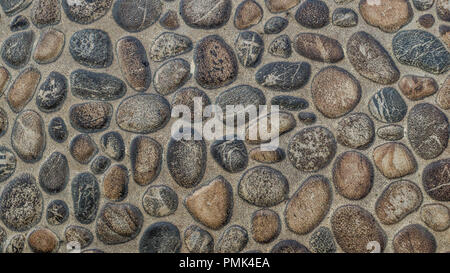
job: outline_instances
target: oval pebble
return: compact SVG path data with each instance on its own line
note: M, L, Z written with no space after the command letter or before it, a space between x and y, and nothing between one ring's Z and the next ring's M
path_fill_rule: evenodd
M261 163L265 163L268 164L280 162L285 159L285 154L283 150L280 148L275 148L275 146L273 150L267 150L267 151L259 147L257 147L250 150L249 156L254 160Z
M103 188L104 196L108 199L112 201L118 202L122 201L127 197L128 191L128 170L125 166L120 164L117 164L110 167L105 174L103 178Z
M51 225L60 225L67 221L69 217L69 209L65 201L61 200L52 200L48 205L46 211L46 216L47 222Z
M28 62L30 58L33 44L34 40L34 33L31 29L27 31L25 31L13 34L9 37L5 39L2 45L1 50L1 55L2 59L6 64L14 69L19 69L24 67Z
M80 226L70 225L65 229L64 234L65 241L69 243L70 242L77 242L81 245L80 246L81 249L85 248L90 245L93 241L94 237L90 230L84 227Z
M434 253L436 250L436 241L432 233L430 232L424 227L418 224L413 224L407 226L403 228L394 236L393 241L393 249L395 253Z
M99 186L97 180L93 174L87 172L76 175L73 179L71 185L71 192L73 203L74 215L77 221L83 224L90 224L95 220L97 213L100 201L100 191Z
M33 2L33 6L31 10L31 20L38 28L42 28L47 26L54 25L59 23L61 18L61 11L60 2L57 0L38 0Z
M72 94L76 97L85 100L96 100L105 101L116 100L124 96L126 92L127 88L125 83L120 79L114 76L104 73L98 73L81 69L79 69L72 72L70 76L70 80L71 90Z
M88 103L75 104L70 107L69 114L70 122L72 126L77 130L81 132L88 133L92 133L99 132L105 130L109 127L113 112L113 108L111 104L104 102L86 102Z
M375 136L374 123L369 117L369 116L363 113L354 113L347 116L338 122L336 136L337 140L340 144L345 146L356 149L364 149L368 147L373 141Z
M255 79L257 83L266 88L277 91L286 92L296 90L302 87L306 84L309 79L311 72L311 68L309 63L303 62L273 62L265 65L257 71L255 75Z
M67 139L68 135L67 127L64 121L61 117L55 117L49 122L48 129L49 136L55 141L59 143L63 142Z
M41 85L37 93L36 98L36 103L39 109L43 112L54 112L60 109L64 102L66 98L67 94L68 84L67 80L65 76L57 72L53 71L49 75L46 79Z
M32 110L25 110L18 115L13 126L11 136L11 143L14 150L21 160L27 163L35 163L41 159L46 146L46 134L43 120L39 114Z
M244 249L248 242L248 234L246 230L242 226L234 225L229 227L223 232L216 245L216 253L238 253Z
M447 230L450 226L450 209L446 206L442 204L436 203L427 204L422 207L420 211L421 219L427 226L435 231L441 232Z
M230 17L232 8L232 1L228 0L205 0L201 1L193 0L181 0L180 5L180 12L181 16L186 24L191 27L195 28L206 29L217 29L226 24Z
M29 234L28 239L28 244L34 253L48 253L57 252L59 245L59 239L55 233L49 229L40 227L34 230Z
M378 28L383 31L388 33L392 33L397 31L405 25L409 23L413 16L413 12L409 1L405 0L377 0L377 3L370 0L362 0L359 5L359 10L361 15L366 22L368 24Z
M191 76L190 67L189 63L183 59L177 58L179 59L172 59L161 65L155 73L154 78L154 85L156 92L164 96L172 93L181 87L189 80Z
M267 20L264 26L264 33L267 34L277 34L281 32L288 26L289 22L288 20L282 17L278 16L274 16Z
M295 37L294 42L294 47L298 54L311 60L329 63L334 63L338 62L344 58L344 53L342 47L338 41L321 34L305 33L300 33Z
M405 102L401 96L395 88L387 87L380 90L372 96L369 102L368 107L371 114L375 119L381 122L388 123L393 123L400 122L406 116L407 110L407 106Z
M446 158L441 160L435 161L426 166L423 171L422 176L422 183L425 191L432 199L445 202L450 200L450 184L448 183L450 178L450 158Z
M247 167L248 161L248 155L246 147L244 141L237 139L235 135L235 137L231 139L222 140L218 140L214 142L211 146L210 151L212 156L217 163L224 169L229 172L234 173L239 172L243 170Z
M404 129L402 126L398 125L386 125L377 129L377 136L385 140L394 141L402 139L404 136Z
M74 137L71 141L69 146L69 150L73 158L81 164L88 164L98 152L98 148L96 144L89 135L85 134L79 134Z
M247 29L258 24L261 20L263 16L263 11L259 4L252 0L245 0L238 5L235 12L234 21L234 25L238 30Z
M184 54L192 50L192 42L189 37L171 32L166 32L161 34L153 40L150 49L149 53L150 59L156 62L160 62L176 56Z
M101 156L97 156L92 162L90 166L90 169L92 173L96 175L101 174L103 174L108 168L111 164L111 160L107 157L103 156L99 155Z
M195 225L191 225L185 230L184 235L184 240L186 248L192 253L212 253L214 250L214 240L209 232Z
M74 33L70 39L69 46L69 51L72 56L74 60L83 65L92 68L104 68L109 66L112 64L113 56L112 46L111 41L107 33L99 29L84 29Z
M100 146L103 152L111 158L117 161L121 161L124 158L125 154L125 146L124 141L121 134L117 132L113 131L111 132L105 133L100 139Z
M298 97L281 95L282 96L276 96L271 99L271 105L278 105L280 110L294 111L298 111L306 109L310 106L309 105L308 101L302 98Z
M89 24L102 18L109 10L111 6L113 1L111 0L98 1L82 0L72 1L74 0L63 0L62 5L63 9L67 16L70 20L80 24Z
M157 141L149 137L143 136L136 136L132 141L130 147L130 155L131 167L134 181L139 185L144 186L149 184L153 182L157 177L161 169L163 148Z
M39 171L39 183L42 189L47 193L51 194L55 194L63 191L67 184L69 179L69 165L67 159L65 155L59 152L53 152L42 165Z
M163 3L159 0L119 0L114 3L112 11L112 15L115 21L120 27L129 32L139 32L149 27L158 21L163 9Z
M245 67L254 67L258 65L261 60L262 54L264 50L264 43L261 37L258 33L251 31L245 31L239 33L234 45L235 45L236 54L241 65Z
M256 211L252 214L251 223L251 233L252 237L256 242L261 243L269 243L273 241L279 234L281 230L281 222L279 217L277 213L269 209L263 209Z
M381 173L386 177L391 179L398 178L411 174L415 172L417 168L417 163L414 156L408 148L404 144L396 142L390 142L383 144L376 147L373 152L373 159L376 166Z
M65 43L65 34L57 29L51 28L47 28L41 32L39 39L34 50L33 57L34 61L39 64L48 64L53 62L57 60L60 56L63 50Z
M41 78L41 74L39 70L33 67L28 67L20 72L20 73L12 84L10 88L6 98L9 105L13 112L18 113L23 110L32 98L38 85Z
M310 252L307 247L294 240L283 240L274 245L270 252L273 253L310 253Z
M156 185L148 188L145 192L142 198L142 206L147 214L154 217L164 217L173 214L177 210L178 204L178 197L175 191L168 187L163 185Z

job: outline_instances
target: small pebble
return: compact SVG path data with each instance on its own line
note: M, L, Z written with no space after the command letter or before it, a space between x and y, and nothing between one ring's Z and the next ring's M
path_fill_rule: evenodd
M85 134L79 134L72 139L70 143L69 149L72 156L75 160L82 164L88 164L98 152L98 149L96 144L89 135Z
M190 64L186 60L179 58L175 59L172 59L161 65L155 73L154 78L154 85L156 92L164 96L170 94L174 92L181 87L190 79L191 75Z
M314 113L310 112L299 112L297 116L300 121L304 124L307 125L311 125L315 123L317 119L316 115Z
M57 72L53 71L48 76L45 81L41 85L36 96L36 103L38 107L41 111L46 113L58 111L62 106L66 98L68 89L68 84L67 80L65 76Z
M300 0L265 0L265 3L270 12L274 13L278 13L289 10L295 6L300 3Z
M61 200L53 200L48 204L46 212L46 216L47 222L51 225L60 225L64 223L68 220L69 214L69 209L65 201Z
M377 132L377 136L385 140L392 141L396 141L402 139L404 136L404 129L402 126L398 125L386 125L379 128L378 128Z
M182 243L180 236L180 232L176 226L169 222L156 222L147 228L144 232L140 240L139 245L139 253L179 253Z
M46 193L51 194L55 194L60 192L64 190L69 180L70 173L69 172L69 164L67 159L65 155L59 152L53 152L42 165L39 172L39 183L41 187Z
M379 146L374 149L373 154L373 159L376 166L381 173L386 177L390 179L399 178L411 174L415 172L417 168L417 163L414 156L408 148L404 144L395 142L389 142Z
M30 25L29 21L26 17L22 15L18 15L11 21L10 26L10 30L13 32L15 32L27 29Z
M111 163L111 161L108 157L102 156L97 156L92 162L90 166L90 169L93 174L97 175L102 174L107 170Z
M128 191L128 169L124 165L118 164L110 167L105 174L103 178L103 191L106 198L112 201L119 202L123 200L127 197Z
M189 37L174 33L170 32L165 32L160 35L154 39L151 45L149 53L150 59L156 62L164 61L170 58L190 52L192 49L192 42Z
M435 21L435 20L432 14L425 14L421 16L420 16L418 20L419 24L423 27L426 28L430 28L434 25Z
M180 27L179 22L177 12L176 12L172 10L168 10L161 18L159 22L161 26L169 30L174 30Z
M245 32L240 32L235 42L235 46L236 54L242 66L247 67L256 67L261 60L262 54L264 50L264 45L263 41L261 37L258 33L251 31L243 31Z
M243 170L247 167L248 161L248 154L245 145L244 141L240 140L235 137L235 138L228 140L218 140L214 142L211 146L210 151L212 156L217 163L223 168L227 171L233 173L239 172Z
M28 237L28 244L33 252L38 253L49 253L56 252L59 247L59 240L55 233L50 230L46 228L38 228L32 231Z
M63 143L67 139L68 135L67 127L64 121L61 117L54 117L50 122L48 126L48 132L50 137L55 141L59 143Z
M269 209L263 209L256 211L252 214L251 223L251 233L253 240L259 243L270 243L277 238L281 230L281 222L279 217L277 213Z
M77 130L84 133L93 133L103 131L109 127L113 112L113 108L112 105L106 102L86 102L88 103L74 104L69 108L69 117L71 125Z
M329 23L329 9L325 2L318 0L305 0L299 7L295 15L295 18L299 24L306 28L315 29L321 28L325 26Z
M288 26L289 22L288 20L282 17L278 16L274 16L267 20L264 26L264 33L267 34L277 34L281 32Z
M245 0L238 5L235 12L234 23L235 27L240 30L247 29L253 26L258 24L261 20L263 16L263 11L259 4L252 0Z
M81 249L86 247L90 245L93 241L94 237L90 230L84 227L80 226L70 225L65 229L64 234L65 240L67 243L74 242L78 242L80 245Z
M65 37L64 33L58 30L51 28L47 28L42 32L34 50L33 57L34 61L40 64L47 64L56 61L62 53L65 43Z
M339 121L337 126L336 133L336 137L338 142L342 145L355 149L365 149L371 144L375 137L374 123L369 117L369 116L363 113L354 113L345 117Z
M387 87L380 90L372 96L369 102L368 107L370 112L375 119L381 122L388 123L394 123L402 121L406 115L407 111L407 106L405 102L397 90L391 87Z
M105 133L100 139L100 147L102 151L103 152L111 158L117 161L121 161L124 158L125 154L125 146L124 141L121 134L117 132L113 131L111 132Z
M268 52L272 55L276 57L288 58L292 55L292 50L291 41L288 35L280 35L271 42L268 49Z
M332 15L332 19L333 25L341 27L352 27L357 26L358 22L358 16L356 12L351 9L347 8L338 8L336 9L335 9Z
M294 240L283 240L274 245L270 252L273 253L310 253L310 251L303 245Z
M159 0L145 0L141 1L137 0L119 0L114 3L112 11L112 15L115 21L120 27L129 32L139 32L144 30L148 28L158 21L161 15L163 8L163 3Z
M422 207L420 213L422 221L430 228L436 231L440 232L444 231L448 229L450 225L450 209L446 206L442 204L436 203L431 204L427 204Z
M195 225L191 225L185 230L184 235L184 240L186 248L192 253L213 253L214 249L214 240L209 232Z
M234 225L229 227L223 232L216 245L216 253L239 253L244 249L248 242L248 234L246 230L242 227L237 225Z
M270 164L280 162L285 159L285 154L283 150L280 148L276 148L273 150L267 150L269 151L264 150L259 147L256 147L251 150L249 154L250 158L256 161L261 163Z
M145 192L142 198L142 205L146 213L154 217L163 217L168 216L172 214L177 210L178 206L178 197L175 191L167 186L161 185L154 186L150 186Z
M287 92L299 89L305 85L309 79L311 72L311 68L309 63L303 62L272 62L274 63L269 63L260 68L255 75L255 79L257 83L266 88L277 91Z
M336 251L336 246L334 240L333 235L330 229L322 226L315 230L311 236L309 242L310 246L315 253L335 253Z

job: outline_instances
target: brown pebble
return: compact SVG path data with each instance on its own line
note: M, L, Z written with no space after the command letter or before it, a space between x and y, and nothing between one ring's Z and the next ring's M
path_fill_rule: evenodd
M34 51L33 55L33 59L39 64L47 64L57 60L61 54L63 50L65 43L65 37L64 33L58 30L51 28L44 30L41 34Z
M249 125L249 126L246 130L246 143L254 145L256 144L267 143L279 136L290 131L296 126L296 122L294 116L288 112L284 112L280 111L278 113L279 127L279 131L271 130L271 126L272 120L271 118L273 113L270 113L258 119ZM266 132L260 131L261 125L259 124L266 124L267 128Z
M234 24L237 29L241 30L249 28L259 23L263 16L263 11L261 7L255 1L251 0L245 0L237 7L234 19Z
M420 213L422 221L429 227L435 231L441 232L447 230L450 226L450 209L446 206L442 204L436 203L431 204L427 204L422 207Z
M436 250L436 242L434 236L424 227L418 224L414 224L405 227L396 234L393 239L393 248L395 253L434 253Z
M450 76L446 78L446 79L440 88L437 94L436 98L436 102L441 108L446 110L450 109Z
M360 13L361 15L368 24L377 27L385 32L392 33L397 31L409 22L413 16L413 12L409 1L405 0L362 0L359 5Z
M90 230L84 227L80 226L71 225L66 228L64 232L64 236L66 241L66 243L74 242L78 242L80 244L80 248L84 248L90 245L94 239L93 235Z
M147 185L154 181L160 172L161 166L162 154L163 150L160 144L155 140L149 137L143 136L139 136L134 138L131 144L130 149L130 158L132 171L134 180L137 184L142 186Z
M5 67L0 67L0 95L1 97L4 91L5 90L10 78L10 75L8 71Z
M39 70L33 67L29 67L21 71L11 86L7 95L7 100L12 110L16 113L20 112L26 106L33 96L38 85L41 77Z
M11 136L11 143L14 150L22 160L28 163L33 163L40 160L45 149L46 143L45 123L39 114L32 110L25 110L18 115L12 129Z
M161 18L159 22L160 22L161 26L169 30L174 30L178 28L179 26L179 22L178 17L176 12L172 10L168 10Z
M122 165L112 165L108 170L105 175L103 179L103 188L105 197L113 201L121 201L125 198L127 194L128 184L128 171L126 167Z
M38 253L51 253L57 251L57 250L59 246L59 240L55 233L50 230L46 228L37 228L37 229L30 233L29 237L28 238L28 243L33 252Z
M406 146L400 143L393 142L389 142L381 145L375 148L373 152L373 157L375 164L380 172L386 177L391 179L395 178L399 178L415 172L417 167L417 164L413 154L411 152Z
M450 48L450 26L444 25L440 25L439 27L439 31L441 38L446 45Z
M275 148L274 146L274 150L264 150L260 147L255 147L257 148L252 149L249 154L251 159L252 159L258 162L265 163L276 163L281 161L284 160L285 156L284 151L280 148Z
M301 2L299 1L301 0L266 0L265 3L270 12L275 13L277 13L285 11L292 8Z
M256 242L261 243L268 243L274 240L279 234L281 230L281 226L280 219L277 213L269 209L260 209L262 210L255 211L252 216L251 223L251 231L252 237Z
M97 153L98 151L97 145L95 143L87 134L81 134L76 136L72 139L72 140L70 144L70 152L74 159L78 161L79 163L84 164L88 164Z
M419 17L418 21L421 26L425 28L430 28L434 25L435 21L434 16L430 14L426 14Z
M424 98L432 95L438 90L438 86L436 82L433 78L429 77L424 77L413 75L406 75L401 78L398 84L399 88L406 97L411 100L420 100Z
M338 41L336 40L320 34L308 33L299 33L294 40L294 47L298 54L305 57L313 60L318 61L329 63L336 63L344 58L344 53L342 47Z

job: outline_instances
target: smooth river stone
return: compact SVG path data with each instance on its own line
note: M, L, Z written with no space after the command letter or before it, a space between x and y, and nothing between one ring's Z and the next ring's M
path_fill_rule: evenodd
M49 224L53 226L61 225L67 221L69 217L69 209L66 202L62 200L53 200L47 205L46 214L46 219L48 223Z
M57 251L59 247L59 239L55 233L49 229L40 227L38 227L31 232L28 236L28 244L31 249L34 253L53 253Z
M433 78L429 77L424 77L413 75L407 75L402 77L398 83L399 88L404 95L409 99L414 101L423 99L434 94L439 88L437 82Z
M111 160L107 157L102 155L98 156L91 162L90 169L93 174L97 175L102 174L108 169L111 164Z
M1 5L3 10L7 16L12 16L20 12L28 7L32 2L32 0L4 0L6 1L1 1L0 4Z
M40 71L33 67L28 67L20 72L14 82L11 86L9 90L6 98L9 105L14 112L17 113L23 110L28 103L32 98L39 83L41 76Z
M379 146L374 149L373 154L373 159L376 166L381 173L386 177L390 179L399 178L411 174L415 172L417 168L417 163L414 156L411 152L404 144L395 142L389 142Z
M248 233L244 227L237 225L232 225L225 230L220 237L217 242L215 249L217 253L238 253L244 249L248 242Z
M68 135L67 127L64 121L61 117L55 117L50 120L48 127L48 132L51 139L59 143L62 143L67 139Z
M11 143L14 150L19 157L26 163L35 163L41 159L46 146L46 137L44 121L38 113L32 110L25 110L19 114L14 123L11 135Z
M128 183L129 179L128 174L128 170L125 166L120 164L117 164L110 167L105 174L103 178L103 188L104 196L108 199L115 202L119 202L124 200L127 196L128 192Z
M114 76L104 73L98 73L81 69L79 69L72 72L70 76L70 81L72 94L76 97L85 100L97 100L106 101L115 100L120 98L124 96L127 90L126 85L122 80Z
M104 16L109 10L111 6L113 1L111 0L94 1L88 0L62 0L62 6L67 16L70 20L80 24L86 25L98 20Z
M184 231L184 242L187 249L192 253L212 253L214 250L214 240L210 233L204 229L201 228L195 225L191 225Z
M296 126L296 122L294 117L291 113L287 112L282 112L278 112L270 113L258 119L254 122L250 124L246 130L246 134L245 139L248 144L257 145L255 144L267 143L292 130ZM278 131L271 129L272 118L277 119L273 116L278 114L278 119L279 125ZM260 130L263 125L267 126L267 130Z
M154 186L150 186L145 192L142 198L142 206L147 214L154 217L163 217L168 216L172 214L177 210L178 206L178 197L175 191L168 187L163 185L158 185Z
M0 145L0 182L6 181L10 176L12 176L15 171L17 162L16 157L12 151L8 148L6 146Z
M282 95L280 96L276 96L271 99L271 105L278 105L280 109L281 110L294 111L298 111L306 109L310 106L309 105L308 101L302 98L298 97Z
M271 150L267 151L260 148L262 147L256 147L256 148L251 149L249 154L250 158L258 162L268 164L280 162L285 159L285 155L284 151L280 148L276 148L275 150Z
M181 16L186 24L191 27L195 28L206 29L216 29L221 27L226 24L230 17L232 9L232 1L228 0L181 0L180 5L180 12Z
M305 180L291 198L286 206L284 213L286 224L289 229L295 233L302 235L310 232L319 225L327 213L331 205L332 197L332 192L330 184L327 178L319 175L316 176L312 176Z
M373 117L379 121L386 123L393 123L400 122L406 116L407 110L407 106L405 102L397 90L391 87L387 87L380 90L372 96L369 102L368 106L369 110Z
M63 191L67 184L69 180L70 173L69 172L69 167L67 159L65 155L59 152L53 152L42 165L39 172L39 183L41 187L46 193L51 194L55 194Z
M245 31L239 33L237 38L235 42L235 46L236 54L238 58L240 63L245 67L254 67L258 65L261 60L264 50L264 43L262 37L258 33L251 31Z
M37 93L36 98L36 103L39 109L43 112L49 113L50 112L54 112L60 109L64 102L66 98L68 89L68 84L67 80L65 76L57 72L53 71L49 75L46 79L41 85Z
M288 26L289 22L288 20L280 16L274 16L267 20L264 26L264 33L267 34L277 34L281 32Z
M321 28L325 26L329 23L329 9L326 3L322 1L318 0L305 0L299 7L295 15L295 19L301 26L312 29L317 29Z
M261 209L256 211L252 214L251 223L251 231L252 237L256 242L261 243L269 243L273 241L277 237L281 231L281 223L280 218L276 212L272 210L268 209Z
M336 251L336 244L335 244L333 235L330 229L327 227L322 226L315 230L312 234L309 241L310 246L316 254L317 253L335 253Z
M174 108L180 106L182 107L187 106L191 113L180 113L179 116L171 116L177 118L181 117L185 120L189 120L194 121L197 114L202 120L206 120L208 117L202 114L206 108L205 107L211 104L211 102L207 94L203 91L195 87L185 87L187 88L182 88L176 91L173 95L171 103L173 109ZM193 100L200 97L201 105L197 106L196 107L197 103ZM172 114L176 113L176 111L173 111Z
M88 164L98 152L98 148L96 144L92 138L87 134L79 134L72 139L69 146L69 150L73 158L81 164Z
M77 130L81 132L88 133L92 133L102 131L108 128L112 117L113 111L112 105L106 102L86 102L88 103L76 104L72 105L69 111L70 122L72 126Z
M404 136L404 129L402 126L398 125L386 125L379 128L378 128L377 132L377 136L382 139L392 141L401 140Z
M149 137L145 136L136 136L132 141L130 147L130 155L131 167L134 181L139 185L144 186L149 184L155 180L159 174L161 169L163 148L157 141Z
M234 19L234 26L240 30L247 29L259 23L263 16L263 10L259 4L252 0L244 0L236 9Z
M2 95L5 89L8 84L10 77L11 77L10 74L6 68L2 66L0 66L0 96Z
M446 158L441 160L433 162L425 167L422 174L422 181L425 192L429 195L432 199L445 202L450 200L450 183L449 185L450 177L450 158Z
M33 45L34 38L34 34L32 30L28 30L14 34L4 40L1 49L1 56L3 61L9 66L15 69L19 69L25 66L28 62L30 58Z
M286 92L295 90L299 89L305 85L309 79L311 72L311 67L309 63L303 62L273 62L265 65L257 71L255 75L255 79L257 83L264 87L272 90Z
M394 236L392 244L395 253L434 253L437 247L436 244L436 240L431 232L430 232L424 227L418 224L413 224L407 226L402 229Z
M154 85L156 92L164 96L170 94L174 92L185 84L189 80L191 76L190 65L186 60L179 58L175 59L172 59L161 65L155 73L154 78Z
M413 12L410 4L408 0L362 0L359 5L360 13L363 18L368 24L376 27L387 33L392 33L398 31L402 27L410 22L413 16Z
M100 191L99 186L97 180L93 174L87 172L82 173L74 177L71 184L71 192L73 203L74 215L78 222L85 224L90 224L95 220L100 201Z
M283 34L274 39L270 44L268 50L268 52L272 55L277 57L288 58L292 55L292 50L291 41L288 35Z
M340 144L350 148L359 149L366 149L373 141L375 136L374 123L367 114L361 113L354 113L348 115L338 122L336 130L336 136L337 140Z
M358 23L358 17L357 13L353 10L348 8L338 8L336 9L335 9L332 15L332 19L333 25L340 27L346 27L344 28L351 27L355 27Z
M149 27L154 24L158 20L161 15L163 8L163 3L159 0L118 0L114 3L112 11L112 15L115 21L120 27L129 32L139 32Z
M39 64L47 64L56 61L62 53L65 43L65 37L64 33L58 30L51 28L47 28L41 32L39 39L34 50L33 57L34 61Z
M446 110L450 109L450 76L448 76L440 88L437 94L436 98L436 102L438 105L440 107L445 110ZM1 89L1 84L0 86L0 91ZM0 92L1 94L1 90Z
M125 154L125 146L123 138L120 134L120 133L113 131L114 132L109 132L104 134L100 139L100 143L99 143L102 150L106 155L113 159L117 161L121 161L124 158Z
M449 22L450 22L450 4L448 0L436 0L436 11L439 18L444 21Z
M66 242L77 242L79 243L81 248L85 248L90 245L93 241L94 237L90 230L82 226L70 225L64 231L64 237Z
M190 38L186 36L181 35L171 32L165 32L160 35L154 39L151 45L149 52L150 59L156 62L160 62L176 56L184 54L192 50L192 42Z
M420 213L422 221L429 227L435 231L441 232L447 230L450 226L450 209L446 206L442 204L436 203L428 204L422 206Z
M179 253L182 243L180 236L180 232L176 226L169 222L156 222L149 226L144 232L139 242L139 253Z
M170 30L174 30L179 28L180 24L179 25L178 13L173 10L168 10L161 18L159 21L160 25L166 29Z
M74 33L70 39L69 46L69 50L74 60L82 65L92 68L104 68L109 67L112 63L113 57L113 53L112 44L108 34L102 30L98 29L84 29Z
M301 0L265 0L265 3L270 12L274 13L278 13L289 10L290 9L294 7L301 2L299 1Z
M336 40L320 34L306 33L299 33L294 40L294 47L298 54L311 60L329 63L336 63L344 58L344 53L342 47L338 41Z
M239 172L243 170L247 167L248 161L248 154L245 145L244 141L240 140L235 137L235 138L228 140L218 140L211 144L210 152L215 161L223 168L227 171L233 173Z

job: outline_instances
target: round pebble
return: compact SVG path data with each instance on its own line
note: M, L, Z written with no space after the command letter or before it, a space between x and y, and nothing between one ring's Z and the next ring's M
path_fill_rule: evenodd
M55 141L59 143L63 142L67 139L68 135L67 127L64 121L61 117L55 117L49 122L48 129L49 136Z
M49 75L46 79L41 85L37 93L36 98L36 103L39 109L43 112L54 112L59 110L63 104L65 100L67 95L68 83L66 78L61 74L57 72L53 71Z
M79 134L72 139L70 143L69 150L73 158L77 161L82 164L88 164L98 152L98 147L89 135L85 134Z
M47 222L51 225L60 225L64 223L68 220L69 216L69 209L65 201L61 200L52 200L48 205L46 211L46 216Z
M447 230L450 226L450 209L446 206L442 204L436 203L428 204L422 206L420 211L420 215L422 220L427 226L435 231L441 232Z
M142 205L146 213L154 217L164 217L173 214L177 210L178 204L178 197L175 191L168 187L163 185L156 185L148 188L145 192L142 198Z
M289 22L288 20L282 17L278 16L274 16L267 20L264 26L264 33L267 34L277 34L281 32L288 26Z
M418 224L413 224L407 226L402 229L394 236L393 241L393 249L395 253L434 253L436 250L436 242L434 236L427 229L422 226Z
M253 240L259 243L269 243L273 241L279 234L281 230L281 224L280 219L277 213L269 209L263 209L256 211L252 214L251 223L251 233Z
M299 7L295 15L295 18L299 24L306 28L315 29L321 28L325 26L329 23L329 9L325 2L318 0L305 0Z
M115 21L120 27L129 32L139 32L149 27L159 20L163 9L163 3L159 0L119 0L115 2L112 11L112 15Z
M69 46L69 50L74 60L83 65L92 68L104 68L110 66L112 62L113 56L112 46L111 41L107 33L101 30L97 29L84 29L74 33L70 39Z
M55 233L49 229L45 228L38 228L32 231L28 237L28 244L33 252L38 253L49 253L56 252L59 247L59 240Z
M186 24L191 27L195 28L206 29L215 29L219 28L225 24L229 19L231 14L232 6L232 1L228 0L205 0L201 1L193 0L181 0L180 5L180 12L181 16Z
M398 31L402 27L410 22L413 16L413 12L409 1L405 0L377 0L377 3L370 0L362 0L359 5L360 14L366 22L370 25L377 27L383 31L390 33Z
M214 240L209 232L195 225L191 225L185 230L184 235L184 242L187 249L192 253L212 253L214 250Z
M291 40L290 40L289 36L285 35L280 35L271 42L268 48L268 52L272 55L277 57L288 58L291 56L292 52Z
M106 102L86 102L88 103L75 104L70 107L69 112L69 117L71 125L77 130L84 133L92 133L99 132L105 130L109 127L113 112L113 108L112 105Z
M414 6L417 10L422 11L430 9L433 5L435 1L436 0L413 0L412 2Z
M179 230L176 226L169 222L156 222L147 228L144 232L140 240L139 245L139 252L144 253L178 253L180 250L182 242L180 236Z
M445 202L450 200L450 186L448 182L450 178L450 158L446 158L431 163L424 168L422 175L422 183L425 191L432 199Z
M51 63L57 60L60 56L63 50L65 43L65 37L64 33L58 30L51 28L47 28L42 31L38 41L34 50L33 57L34 61L39 64L46 64Z
M386 177L390 179L399 178L411 174L415 172L417 168L417 163L414 156L408 148L404 144L396 142L390 142L377 146L373 151L373 159L376 166L381 173Z
M411 100L420 100L432 95L438 91L438 85L434 79L430 77L424 77L413 75L407 75L402 77L398 83L399 88L406 97Z
M248 156L244 141L238 139L235 137L229 140L218 140L214 142L211 146L210 151L212 156L217 163L223 168L227 171L233 173L239 172L243 170L247 167L248 160Z
M190 121L188 120L194 121L196 117L201 117L202 121L207 119L206 115L203 114L207 106L211 104L210 100L207 94L203 91L195 87L186 87L178 90L174 93L171 101L172 109L176 109L180 106L184 108L184 110L186 105L190 111L187 113L183 112L179 113L179 117L183 118L185 120ZM176 114L178 111L173 110L172 114ZM196 98L200 98L199 103L197 103L198 99ZM218 97L220 97L220 93Z
M176 12L172 10L169 10L161 17L160 21L159 21L161 26L169 30L174 30L178 28L179 28L180 24L179 23L177 12Z
M387 87L382 89L373 95L369 102L368 107L370 112L375 119L382 122L387 123L393 123L400 122L406 116L407 110L407 106L403 99L396 89L389 87Z
M309 243L312 250L316 253L332 253L336 252L336 246L334 240L333 235L330 229L326 227L320 227L315 231L314 231L310 238Z
M365 149L371 144L375 137L374 123L369 117L369 116L363 113L354 113L345 117L338 122L336 132L336 136L337 140L340 144L350 148L359 149Z
M1 49L1 56L3 61L9 66L15 69L19 69L24 67L28 62L30 58L33 44L34 40L34 33L32 30L28 30L14 34L4 40Z
M329 63L334 63L338 62L344 58L344 53L342 47L338 41L336 40L320 34L306 33L301 33L295 37L294 42L294 47L297 53L306 58L316 61L324 62Z
M82 249L87 247L93 242L94 238L94 237L90 230L84 227L80 226L70 225L65 229L64 234L65 241L68 243L78 242L81 248Z
M42 28L48 26L57 24L60 22L61 14L60 2L57 0L38 0L33 2L33 6L31 10L31 20L36 27Z
M216 245L216 253L238 253L244 249L248 242L248 234L246 230L242 226L234 225L229 227L223 232Z
M39 172L39 183L42 189L46 192L50 194L55 194L63 191L67 184L69 179L69 165L67 159L65 155L59 152L53 152L42 165Z
M171 59L159 67L154 76L154 85L156 92L164 96L170 94L174 92L185 84L191 77L190 64L183 59Z
M90 169L92 173L96 175L101 174L102 174L107 170L111 163L111 161L108 157L102 156L97 156L92 162L90 166Z
M386 125L377 129L377 136L381 138L382 139L390 141L394 141L402 139L404 136L404 129L402 126L398 125Z
M111 158L117 161L121 161L124 158L125 154L125 146L124 141L121 134L117 132L114 131L103 134L100 140L100 147L102 151L103 152Z
M249 28L259 23L263 16L263 11L259 4L252 0L245 0L238 5L235 12L234 23L235 27L240 30Z

